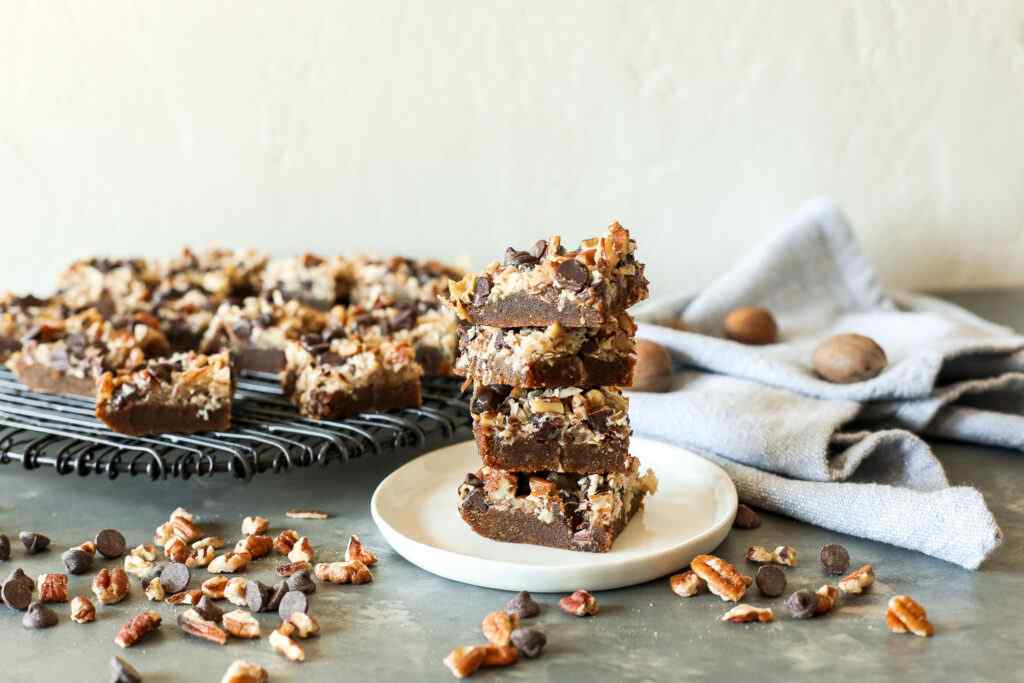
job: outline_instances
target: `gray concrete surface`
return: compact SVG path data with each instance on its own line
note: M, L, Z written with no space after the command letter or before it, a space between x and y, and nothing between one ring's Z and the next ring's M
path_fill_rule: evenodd
M1024 638L1019 622L1024 564L1024 461L1020 453L941 442L935 445L954 483L970 483L982 489L1005 533L1005 544L980 572L970 572L920 554L833 533L769 514L759 531L734 531L717 553L740 564L747 544L795 545L803 562L789 573L790 588L814 588L824 582L813 558L823 542L843 542L856 563L872 562L879 576L875 591L823 618L799 622L786 617L781 598L768 602L778 608L779 619L771 625L736 626L718 622L725 604L709 595L685 600L672 595L664 578L633 588L600 593L601 614L591 619L570 618L557 610L557 596L536 596L546 607L537 621L550 642L542 658L478 674L479 679L562 681L601 680L839 681L868 680L1022 680ZM56 475L51 471L26 472L15 466L0 466L0 531L13 536L22 528L49 533L55 545L45 554L27 558L17 543L12 561L0 564L3 574L20 565L30 574L62 570L59 553L105 527L122 528L131 544L149 541L154 528L179 504L196 512L209 530L234 540L243 515L267 515L274 529L293 527L310 535L323 558L335 558L350 533L357 533L381 555L372 585L323 587L313 598L312 609L324 628L320 638L304 642L309 661L295 665L271 653L264 639L218 646L185 638L173 623L179 608L159 606L166 622L158 636L124 653L111 642L119 626L131 615L149 607L135 583L130 601L99 610L98 622L83 626L70 622L66 606L59 606L60 624L49 631L26 631L20 624L21 614L0 607L0 681L108 681L108 660L121 653L147 675L145 681L218 681L230 662L239 657L265 665L274 681L388 681L453 680L440 661L454 645L480 642L479 622L487 612L502 607L511 594L453 583L420 571L387 549L368 515L368 500L376 484L405 458L381 457L323 471L259 477L248 486L222 480L156 483ZM937 632L933 639L891 635L884 626L884 603L894 593L908 593L926 605ZM1024 293L953 296L988 317L1024 328ZM287 520L283 513L294 506L320 507L334 516L326 522ZM252 574L269 582L275 561L265 559ZM90 594L88 577L72 577L72 592ZM276 621L266 614L260 618L266 635Z

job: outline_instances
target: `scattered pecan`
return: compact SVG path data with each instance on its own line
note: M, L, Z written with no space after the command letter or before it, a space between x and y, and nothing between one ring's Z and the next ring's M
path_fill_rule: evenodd
M691 569L697 576L705 581L710 591L725 601L738 602L746 592L749 582L737 571L733 565L718 557L711 555L698 555L691 561Z
M486 646L465 646L456 648L450 652L443 662L450 670L455 677L460 678L464 678L473 675L482 665L486 657Z
M220 575L211 578L203 582L200 587L203 595L215 600L223 599L225 596L225 590L230 580L227 576Z
M174 537L173 527L170 522L165 522L157 527L154 532L154 544L157 546L163 547L167 541Z
M927 618L926 610L908 595L896 595L889 600L886 616L886 622L890 630L895 633L905 633L909 631L915 635L923 637L931 637L934 633L934 628Z
M122 626L114 640L115 644L123 648L127 648L136 644L146 636L159 628L162 620L158 612L150 610L135 616Z
M357 535L352 535L345 551L344 557L346 561L358 560L367 566L372 566L377 562L377 558L373 552L365 548Z
M203 596L201 589L193 589L179 592L167 597L165 601L167 605L188 605L193 606L197 604Z
M91 556L95 556L96 548L95 542L91 541L86 541L81 544L77 547Z
M222 679L221 683L266 683L268 676L267 672L263 667L241 660L235 660L229 667Z
M707 585L705 581L695 574L691 569L684 572L670 577L670 589L677 595L684 597L692 597L707 590Z
M206 620L194 609L189 609L178 616L178 624L180 629L187 634L192 636L222 645L226 644L227 638L227 633L219 627L216 623Z
M221 549L225 544L225 540L221 537L211 537L213 536L204 538L192 543L193 550L197 551L204 548Z
M815 616L821 615L830 612L835 606L837 602L839 593L838 589L830 585L824 585L816 591L817 601L817 605L814 612Z
M866 564L849 574L838 582L838 586L844 593L851 594L860 594L869 589L874 584L874 573L872 565Z
M295 633L299 638L304 639L320 634L320 626L316 619L307 613L297 611L290 614L287 621L294 627Z
M129 580L126 572L120 568L115 568L111 570L104 568L94 578L92 584L92 590L101 604L107 605L117 603L125 599L129 592Z
M287 635L279 629L275 629L269 636L269 643L272 649L279 654L294 662L301 662L305 660L305 652L298 644Z
M361 584L371 582L373 578L372 574L364 563L357 561L322 563L315 565L314 574L318 580L336 584Z
M570 595L562 598L559 603L560 608L567 613L580 617L595 615L599 612L599 607L596 598L591 594L584 590L578 590Z
M244 572L252 558L251 554L247 552L229 552L213 559L206 569L211 573L233 573Z
M298 562L293 562L277 565L276 572L279 576L286 577L303 571L312 572L313 568L310 562L302 561Z
M190 556L192 552L188 544L182 539L176 536L172 536L163 547L164 554L167 559L174 562L185 562Z
M315 553L311 543L307 537L303 536L296 540L292 548L287 555L288 559L292 562L296 562L303 561L312 562L315 557Z
M95 605L86 597L82 596L77 596L71 600L70 609L70 618L74 623L82 624L94 621L96 617Z
M234 610L223 615L222 619L222 623L227 632L236 637L252 639L260 637L260 625L257 619L247 611L243 610Z
M285 529L278 534L274 541L274 547L275 551L282 555L288 555L291 551L294 545L300 538L299 534L296 530L290 529Z
M212 546L205 546L198 548L193 548L192 553L183 561L189 568L200 567L206 567L215 559L216 549Z
M772 550L760 546L753 545L748 547L746 558L749 561L757 563L774 563L792 567L796 566L797 561L796 554L796 550L790 546L781 545Z
M269 528L269 520L263 517L257 516L248 516L243 519L241 527L241 533L245 536L264 534Z
M725 621L733 623L762 622L769 622L773 621L774 617L772 609L768 608L759 608L746 604L739 604L728 611L721 617L721 621Z
M159 577L155 577L146 585L144 593L147 598L151 601L158 602L163 601L166 597L166 592Z
M172 515L168 522L171 533L187 543L191 543L201 538L202 534L200 529L195 523L191 514L184 511L179 508Z
M54 573L43 574L38 577L37 584L40 595L40 602L45 603L65 603L69 601L68 584L68 577L66 574Z
M489 668L510 666L518 661L519 653L517 649L512 645L500 646L492 644L482 646L485 650L485 656L481 666L483 668Z
M484 636L491 643L498 646L507 646L510 641L512 631L519 627L519 617L516 615L511 615L504 611L497 611L487 614L482 622L481 627Z
M247 579L240 577L234 577L229 580L224 591L224 597L233 604L240 606L247 606L246 593Z
M147 575L154 569L155 565L154 561L149 561L133 555L126 555L123 562L124 570L130 574L141 578Z
M323 511L312 509L305 509L293 508L286 511L286 516L290 518L300 519L323 520L328 518L329 514Z
M269 554L273 548L274 541L271 537L264 535L250 535L238 541L235 547L235 552L247 552L251 555L253 559L258 559Z

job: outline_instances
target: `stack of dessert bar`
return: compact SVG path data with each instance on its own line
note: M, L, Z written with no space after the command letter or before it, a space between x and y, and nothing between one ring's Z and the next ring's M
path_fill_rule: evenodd
M468 475L458 491L460 515L478 534L495 540L605 553L658 483L652 471L641 474L638 461L629 452L628 400L619 388L631 384L635 361L634 342L635 325L625 309L646 297L648 284L628 232L616 223L605 236L584 241L576 250L566 251L559 237L538 241L530 251L507 250L504 260L449 285L449 304L462 322L456 371L473 385L471 408L475 438L484 467Z

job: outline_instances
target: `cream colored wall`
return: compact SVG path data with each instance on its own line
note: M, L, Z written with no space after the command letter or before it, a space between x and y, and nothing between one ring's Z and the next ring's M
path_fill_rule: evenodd
M275 252L362 250L485 260L556 230L575 240L617 217L638 236L658 293L691 289L709 280L808 196L830 194L843 204L886 279L897 286L945 287L1024 284L1024 1L848 0L585 2L376 2L72 1L0 0L0 219L4 272L0 286L44 288L65 258L96 252L166 254L185 243L255 244Z

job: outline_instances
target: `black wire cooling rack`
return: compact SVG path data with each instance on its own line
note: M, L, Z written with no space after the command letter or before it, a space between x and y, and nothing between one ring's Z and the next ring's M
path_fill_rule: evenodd
M94 417L94 403L90 399L42 394L27 390L5 369L0 370L0 464L20 463L26 469L53 467L58 474L105 475L113 479L122 474L147 476L152 479L186 478L226 473L247 481L257 474L320 466L409 447L420 448L450 440L471 424L468 406L456 380L426 379L423 384L423 407L383 413L369 413L341 421L307 419L300 416L281 394L275 375L245 374L239 381L233 408L233 425L230 431L195 434L167 434L150 437L131 437L113 432Z

